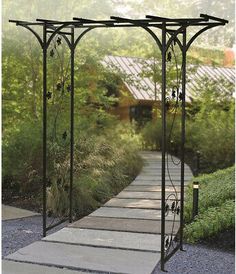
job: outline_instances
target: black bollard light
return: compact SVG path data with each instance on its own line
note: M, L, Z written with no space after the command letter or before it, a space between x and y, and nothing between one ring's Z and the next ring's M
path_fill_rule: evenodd
M197 214L198 216L198 207L199 191L199 183L195 181L194 183L193 181L193 203L192 218L194 219Z

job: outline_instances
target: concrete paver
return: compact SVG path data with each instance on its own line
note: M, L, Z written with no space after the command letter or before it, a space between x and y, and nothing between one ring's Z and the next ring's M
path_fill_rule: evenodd
M151 234L133 233L128 232L108 231L103 230L83 229L74 228L70 227L70 228L67 227L55 233L44 238L45 241L50 241L70 243L77 244L97 246L106 247L118 248L139 250L156 252L160 250L160 243L161 245L160 235Z
M138 274L151 273L161 255L157 253L138 251L122 250L109 248L93 247L48 242L44 241L36 242L26 247L19 250L13 254L6 257L9 259L26 262L30 262L47 265L58 266L77 269L78 270L85 270L100 271L112 273L127 273Z
M127 191L122 191L115 197L119 198L134 199L140 198L138 199L161 199L161 195L162 195L161 191L152 192L148 191L150 192ZM167 195L171 193L176 193L173 191L169 192L166 192ZM180 194L180 192L176 192L178 193L179 196Z
M161 200L157 200L141 199L120 199L114 198L110 200L103 206L106 207L112 207L131 208L138 208L157 209L161 209Z
M161 211L159 210L150 209L122 208L102 207L90 214L89 216L107 217L122 218L135 219L152 220L160 220L161 218ZM172 220L174 216L170 213L166 218L168 220Z
M137 179L140 180L161 180L161 174L157 175L150 175L142 174L142 173L136 177L136 181ZM178 175L172 175L171 173L171 177L173 181L182 179L180 178L180 174ZM192 175L185 175L185 180L190 180L192 179ZM166 176L166 180L169 180L169 178L170 177Z
M19 262L10 261L6 260L3 260L2 265L2 273L5 274L85 274L86 272L79 271L75 271L64 268L60 268L44 266L35 264ZM92 273L96 273L94 272L89 272Z
M161 180L138 180L138 179L134 181L129 185L157 185L161 186L162 184ZM181 184L181 182L176 180L173 180L172 183L177 186L180 186ZM171 181L166 181L166 186L172 186ZM187 180L185 180L184 184L188 184L189 181Z
M142 191L141 192L145 191L146 192L161 192L161 186L155 185L129 185L129 186L125 188L122 192L129 191L138 192ZM172 186L166 186L166 192L170 192L174 191L174 187ZM180 186L175 186L175 189L178 191L180 191Z
M71 224L70 227L81 228L105 230L114 231L120 231L141 233L160 234L161 232L161 221L153 220L131 219L113 218L99 217L95 217L87 216ZM172 225L173 227L172 221L167 221L165 227L166 225L166 232L169 233L172 231ZM179 222L175 222L174 231L175 232L177 232L179 228Z

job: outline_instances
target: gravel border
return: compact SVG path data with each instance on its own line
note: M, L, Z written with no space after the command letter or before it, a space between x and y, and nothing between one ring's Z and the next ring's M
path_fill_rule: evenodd
M179 251L167 262L165 266L165 270L168 271L168 274L235 274L235 257L234 252L228 252L217 249L207 247L207 246L199 244L194 245L184 244L184 251ZM160 270L159 264L153 274L161 274L165 273Z
M2 258L30 244L43 238L42 223L42 216L31 216L33 217L28 217L17 219L8 220L2 221ZM67 226L68 222L65 222L47 232L48 235L53 233L57 231L66 226ZM49 223L50 223L50 218L47 218Z

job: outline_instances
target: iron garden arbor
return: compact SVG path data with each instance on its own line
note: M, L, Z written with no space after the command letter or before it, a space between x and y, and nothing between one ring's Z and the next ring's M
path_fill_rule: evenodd
M186 54L191 45L199 35L212 28L225 25L229 21L204 14L200 14L199 18L169 18L147 15L145 19L133 19L111 16L109 20L93 20L74 17L72 21L61 21L42 19L37 19L33 22L14 20L9 21L30 31L37 39L43 51L43 155L43 172L42 176L43 188L43 235L46 236L46 232L53 227L64 221L64 219L51 226L47 226L47 183L48 179L47 138L47 105L51 95L48 89L47 83L48 77L47 62L49 54L49 46L58 34L64 39L70 51L70 83L69 87L70 97L70 160L69 189L68 193L69 199L69 215L67 219L72 222L72 216L74 158L74 77L75 49L85 35L92 30L100 28L142 28L150 34L161 52L162 60L162 88L161 93L162 135L162 177L161 188L162 192L161 205L161 267L164 271L164 263L179 249L183 250L183 234L184 218L183 214L184 200L184 192L185 130L185 97L186 75ZM168 160L167 149L171 140L166 134L167 94L166 64L171 58L170 48L174 44L178 46L182 55L181 74L180 76L181 80L173 95L178 106L180 102L181 114L181 135L180 180L180 199L178 198L177 191L174 195L174 201L170 207L169 203L170 195L166 197L166 175L172 183L171 177L168 171ZM166 235L165 222L170 209L174 215L174 220L176 215L180 215L180 224L178 237L179 241L177 241L172 229L171 235ZM187 42L187 32L191 26L200 28ZM75 29L80 29L80 34L76 36ZM38 31L39 27L42 32L41 36ZM159 36L156 32L159 31Z

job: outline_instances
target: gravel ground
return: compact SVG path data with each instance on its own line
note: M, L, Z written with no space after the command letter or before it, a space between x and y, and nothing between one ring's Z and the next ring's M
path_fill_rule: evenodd
M42 216L34 216L32 217L28 217L19 219L9 220L2 221L2 257L4 257L11 253L15 252L15 251L32 243L42 238ZM55 232L67 225L67 223L64 223L53 229L49 231L48 230L48 234ZM50 218L48 218L48 222L50 225Z
M184 244L184 251L178 251L166 264L165 270L168 271L168 274L235 274L235 257L233 252L227 252L216 249L210 248L203 245L192 245ZM165 272L160 271L159 266L153 274L160 274Z
M234 274L235 264L234 252L228 252L213 248L210 248L204 245L184 245L185 252L179 251L166 263L166 269L169 274ZM42 216L35 216L19 219L2 221L2 255L3 257L42 238ZM67 225L66 222L48 232L49 235ZM153 274L160 274L164 273L159 270L159 266Z

